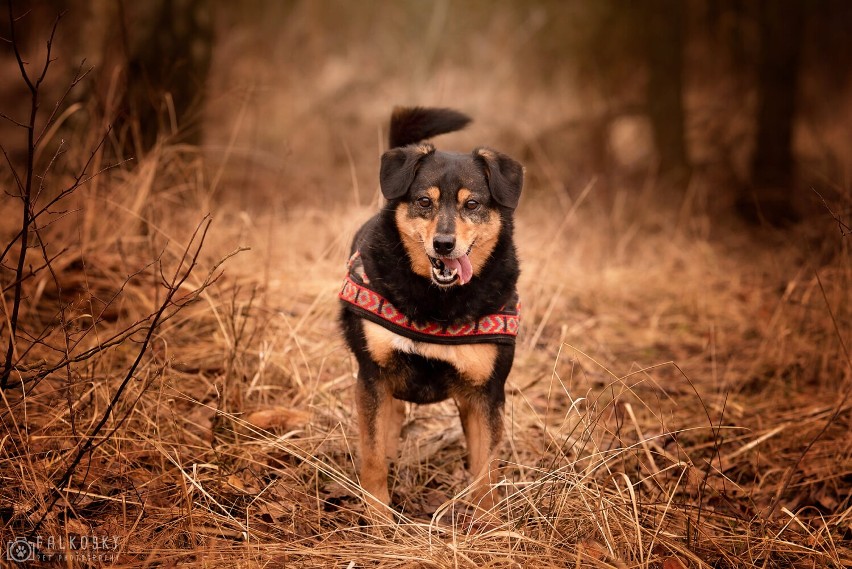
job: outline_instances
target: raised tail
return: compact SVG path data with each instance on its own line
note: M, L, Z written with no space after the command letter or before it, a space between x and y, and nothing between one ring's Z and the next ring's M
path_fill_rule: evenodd
M392 113L390 124L389 141L390 148L400 147L415 143L443 134L463 129L472 119L463 113L447 108L400 107L395 107Z

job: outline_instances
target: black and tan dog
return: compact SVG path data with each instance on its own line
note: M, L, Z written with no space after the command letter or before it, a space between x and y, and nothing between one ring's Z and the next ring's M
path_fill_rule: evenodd
M347 343L358 361L357 400L361 442L360 480L370 503L389 505L387 459L395 459L404 415L404 401L422 404L453 398L458 407L468 447L468 465L474 485L473 501L485 509L495 504L491 488L493 455L502 433L504 384L512 366L519 317L516 284L519 272L513 237L513 216L523 185L523 167L516 161L491 149L479 148L468 154L441 152L423 139L464 128L471 119L450 109L396 108L390 124L390 149L381 158L380 185L387 204L357 232L352 246L349 271L340 295L343 305L341 321Z

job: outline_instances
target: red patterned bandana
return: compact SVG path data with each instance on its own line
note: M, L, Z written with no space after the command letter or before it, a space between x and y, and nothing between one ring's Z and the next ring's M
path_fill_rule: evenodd
M360 253L356 251L348 261L348 272L338 296L346 304L347 308L395 333L413 340L433 343L448 344L493 343L513 344L518 333L520 316L520 305L515 294L511 302L496 313L482 316L473 321L452 323L428 322L413 322L386 299L371 289L369 279L365 273Z

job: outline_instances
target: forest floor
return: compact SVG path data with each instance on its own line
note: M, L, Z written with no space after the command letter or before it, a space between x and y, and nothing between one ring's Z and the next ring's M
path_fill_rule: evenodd
M852 338L850 243L828 214L784 232L749 228L701 210L707 196L689 195L672 206L641 192L597 196L594 187L573 199L529 187L516 214L523 312L515 364L507 386L504 441L499 452L501 501L490 524L472 521L466 509L463 435L452 404L409 407L391 483L397 518L371 516L359 497L353 388L356 366L337 332L338 293L351 234L376 208L348 196L325 206L275 200L266 209L241 209L209 191L196 155L178 146L155 151L131 169L114 171L80 189L52 226L41 228L49 251L66 251L25 282L15 371L0 403L0 515L3 544L17 537L41 538L41 554L69 555L52 537L92 537L70 566L205 565L323 567L839 567L852 564L852 366L847 349ZM14 236L17 204L5 200L3 235ZM207 234L192 232L213 211ZM110 538L107 548L91 549L92 539ZM36 268L42 249L31 249Z

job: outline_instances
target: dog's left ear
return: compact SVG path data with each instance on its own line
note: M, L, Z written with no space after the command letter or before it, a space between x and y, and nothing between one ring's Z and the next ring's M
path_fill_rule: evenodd
M435 151L435 147L427 143L390 149L381 156L380 183L382 194L388 200L398 199L406 194L415 177L417 170L422 159Z
M488 148L478 148L473 151L474 159L482 164L489 184L489 188L492 196L499 204L509 208L515 209L518 204L523 185L524 169L522 165L513 159L501 153Z

